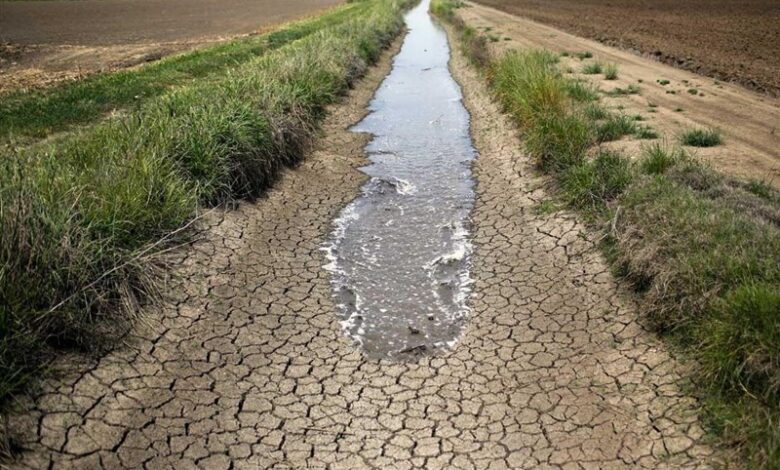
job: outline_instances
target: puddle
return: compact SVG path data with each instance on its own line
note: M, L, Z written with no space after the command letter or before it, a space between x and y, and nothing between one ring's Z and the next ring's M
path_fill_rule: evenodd
M461 91L447 69L450 52L445 32L428 16L429 0L425 0L404 16L409 31L390 71L370 104L370 114L352 130L371 133L374 137L366 148L371 164L361 169L372 178L363 186L361 194L343 210L335 222L335 229L324 249L327 253L334 292L344 331L369 357L411 359L453 346L461 334L468 316L470 245L468 220L474 199L471 164L475 156L469 133L469 116L461 102Z

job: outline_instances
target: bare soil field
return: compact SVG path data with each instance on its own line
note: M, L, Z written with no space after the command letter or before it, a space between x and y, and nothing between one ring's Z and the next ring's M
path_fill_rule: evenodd
M224 1L204 0L57 0L0 2L0 92L21 88L38 87L66 79L74 79L92 73L109 71L158 59L169 54L264 30L272 26L312 14L343 2L339 0L228 0Z
M723 83L591 40L580 37L543 24L478 4L472 4L458 12L469 25L488 32L499 40L490 47L498 53L514 48L542 48L558 52L570 52L573 56L562 58L562 66L570 71L570 76L588 81L606 94L605 102L613 108L628 115L640 115L643 121L659 133L659 140L674 142L685 129L711 127L720 129L724 137L723 145L707 148L687 148L722 172L736 176L766 181L776 186L780 184L780 135L777 128L780 123L780 100L747 90L740 86ZM616 80L606 80L603 75L587 75L582 73L582 68L587 62L616 63L619 72ZM630 154L638 154L641 146L652 140L622 139L605 145L623 150ZM574 57L574 52L592 52L593 58L582 61ZM637 93L621 94L611 92L637 86Z
M668 64L720 79L739 83L750 88L777 96L780 92L780 55L777 48L780 43L780 3L775 0L655 0L651 2L640 2L633 0L478 0L481 3L611 45L640 51L651 55Z

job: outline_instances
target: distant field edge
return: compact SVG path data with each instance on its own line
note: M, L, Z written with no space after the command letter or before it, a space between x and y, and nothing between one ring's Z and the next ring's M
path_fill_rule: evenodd
M229 41L187 52L175 54L146 65L100 74L93 74L76 81L61 82L46 88L14 91L0 96L0 145L25 145L53 134L93 123L111 114L137 108L145 102L194 81L220 75L254 58L306 37L324 28L343 23L363 13L368 6L364 3L349 3L341 6L331 8L320 14L278 26L263 34L245 36Z
M597 0L578 2L567 0L540 2L533 0L469 0L485 6L556 28L624 50L636 52L669 65L718 80L740 85L753 91L773 97L780 97L780 62L773 41L780 37L780 4L771 1L737 2L721 1L716 4L702 0L695 2L677 2L670 0L647 3L608 2ZM736 10L723 11L719 6ZM733 15L735 21L725 25Z

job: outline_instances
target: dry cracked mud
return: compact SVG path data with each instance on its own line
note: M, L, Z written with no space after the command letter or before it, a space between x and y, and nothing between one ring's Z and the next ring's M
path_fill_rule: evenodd
M477 199L473 215L475 289L471 321L461 342L448 353L401 364L364 358L341 333L321 246L338 211L356 195L366 176L359 172L367 137L345 130L363 116L370 97L390 67L389 54L329 117L321 144L299 168L289 172L262 200L207 217L200 241L179 255L167 302L149 314L124 346L94 362L72 361L59 379L47 381L39 394L26 403L27 412L10 418L25 451L12 466L22 468L334 468L458 468L544 468L711 467L717 462L698 421L697 402L682 391L685 371L639 323L630 297L621 292L597 250L595 236L569 214L540 215L534 209L545 196L544 179L535 174L510 125L458 53L450 64L463 90L479 157L475 164Z

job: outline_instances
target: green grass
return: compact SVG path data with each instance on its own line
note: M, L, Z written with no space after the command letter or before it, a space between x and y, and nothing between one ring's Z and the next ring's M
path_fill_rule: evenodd
M603 72L603 63L596 61L594 62L590 62L583 65L582 69L582 73L587 74L599 74Z
M557 171L582 161L586 150L592 143L591 127L581 119L566 112L570 100L565 81L556 68L557 57L549 52L535 50L520 52L510 52L497 62L491 71L493 87L507 109L525 132L526 149L544 169Z
M136 69L94 75L75 82L62 83L42 90L16 92L3 96L0 100L0 144L11 141L21 144L81 125L93 123L116 110L137 108L146 101L162 95L173 88L224 74L228 70L292 42L308 36L324 28L343 23L364 14L370 6L363 1L342 7L315 18L294 23L281 29L267 34L249 37L179 55L172 56Z
M546 200L541 202L533 208L536 214L543 215L548 215L560 211L562 208L552 200Z
M618 69L617 65L613 63L609 63L604 66L604 75L606 80L616 80L618 77Z
M464 2L457 0L449 0L444 2L438 1L433 1L430 8L432 13L437 16L447 20L453 20L455 10L464 6L466 6Z
M620 154L601 152L589 159L588 148L600 137L613 136L629 129L633 120L608 115L597 102L575 100L566 92L570 86L544 51L511 51L484 68L491 87L522 133L527 150L541 169L550 173L559 186L559 196L598 227L608 227L603 247L616 272L636 288L641 314L656 331L694 360L696 392L705 406L704 417L710 430L741 450L749 468L777 468L780 458L780 268L780 193L766 183L740 182L716 173L679 148L662 142L645 146L635 164ZM604 125L602 133L583 130ZM713 141L706 130L704 140Z
M566 81L566 90L569 96L575 100L584 102L595 101L599 98L597 90L585 81L576 80Z
M584 109L584 113L586 117L592 121L595 121L607 119L609 117L609 113L604 107L597 103L589 103Z
M646 125L636 126L634 133L635 136L640 139L655 139L659 137L658 133L651 127Z
M589 51L581 51L583 52L579 52L575 53L575 55L578 59L582 60L592 58L593 54Z
M120 322L128 316L126 299L143 298L154 291L154 264L151 255L181 240L181 229L205 206L261 194L275 179L281 169L299 161L316 134L327 105L337 102L402 29L401 10L410 2L386 0L365 1L360 14L347 21L322 28L304 38L235 67L230 73L184 86L145 103L122 118L107 120L49 144L16 149L0 156L0 224L4 229L0 244L0 396L5 397L36 371L43 350L60 345L85 348L101 342L94 325Z
M634 120L629 116L621 114L621 115L609 115L606 120L595 124L595 131L597 142L603 142L614 141L626 135L634 134L637 130L637 126Z
M696 147L713 147L722 144L723 140L720 131L716 129L701 129L697 128L695 129L690 129L683 132L680 136L680 142L684 145Z
M641 157L638 163L642 172L652 175L657 175L664 174L670 168L674 166L687 157L681 149L672 147L660 143L656 143L651 145L643 147Z
M565 197L572 206L585 210L589 213L606 211L608 201L613 200L625 190L633 179L633 171L631 162L621 155L611 152L600 152L593 160L571 166L562 174L560 184Z

